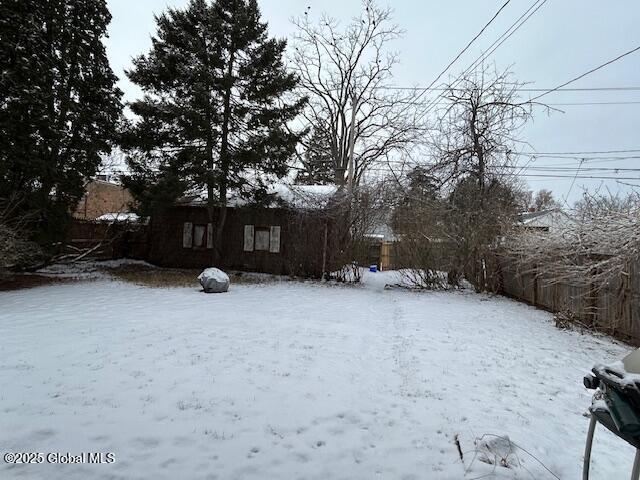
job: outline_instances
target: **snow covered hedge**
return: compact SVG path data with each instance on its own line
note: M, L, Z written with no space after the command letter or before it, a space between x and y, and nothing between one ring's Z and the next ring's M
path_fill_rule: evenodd
M25 239L25 235L17 229L11 227L4 223L0 222L0 275L6 270L19 268L36 263L42 258L42 252L39 246L34 242Z
M532 272L538 275L544 271L544 281L549 284L560 283L568 283L578 286L588 286L597 290L604 287L623 276L629 276L630 265L640 261L640 198L630 198L622 204L611 204L602 197L587 197L576 215L561 228L545 231L537 229L523 230L507 238L504 247L504 255L516 264L521 272L526 273Z

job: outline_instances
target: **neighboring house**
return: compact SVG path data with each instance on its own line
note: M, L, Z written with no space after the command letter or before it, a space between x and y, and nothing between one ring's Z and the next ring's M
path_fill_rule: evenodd
M573 221L570 215L558 208L554 209L532 212L524 212L518 215L518 226L528 229L546 231L555 231L563 229Z
M319 277L330 268L335 244L334 222L321 208L335 192L335 188L319 188L320 186L278 186L273 189L275 200L272 206L254 206L233 197L229 202L223 232L224 239L220 259L215 266L224 268L278 274L312 276ZM214 218L210 220L204 200L189 198L152 217L149 226L149 262L166 267L200 268L212 266L214 259L218 209L214 209Z
M126 213L130 211L129 205L133 199L129 191L121 185L108 181L95 179L87 183L85 189L85 193L73 214L73 218L84 220L95 220L102 216L110 214L115 216L119 213Z

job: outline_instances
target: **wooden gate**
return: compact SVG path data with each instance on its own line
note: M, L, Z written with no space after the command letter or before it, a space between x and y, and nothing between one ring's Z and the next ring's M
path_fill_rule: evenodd
M391 250L392 242L385 242L383 241L380 245L380 271L384 271L388 270L392 268L391 259Z

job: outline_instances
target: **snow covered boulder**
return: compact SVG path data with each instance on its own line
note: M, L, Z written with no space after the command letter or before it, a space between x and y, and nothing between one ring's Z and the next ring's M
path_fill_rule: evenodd
M203 288L206 293L218 293L227 292L230 284L230 280L227 274L220 269L211 267L213 268L206 268L198 277L198 279Z

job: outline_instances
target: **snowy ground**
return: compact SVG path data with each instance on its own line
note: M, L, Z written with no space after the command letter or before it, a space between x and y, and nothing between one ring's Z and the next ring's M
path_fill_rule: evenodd
M474 439L485 434L507 435L563 479L579 478L588 419L583 416L591 397L581 384L583 374L595 363L620 359L629 349L604 338L556 330L549 314L506 299L461 292L420 293L382 289L389 276L368 274L365 287L346 287L294 282L233 286L228 294L206 295L193 288L152 289L103 279L0 293L0 452L114 452L115 463L99 465L6 465L0 461L0 478L73 479L300 479L447 479L498 478L554 478L525 451L516 450L521 465L508 469L473 461ZM632 449L600 428L594 445L592 479L627 478L633 454ZM459 435L469 470L460 462L454 440Z

